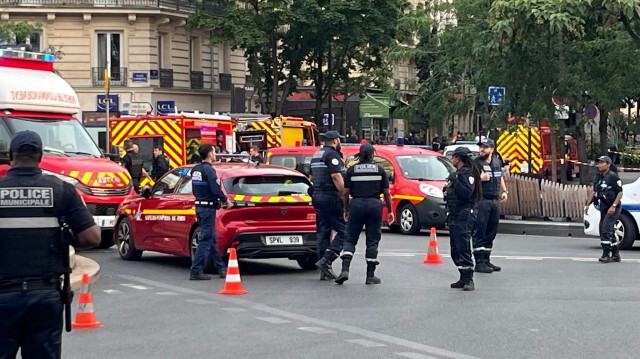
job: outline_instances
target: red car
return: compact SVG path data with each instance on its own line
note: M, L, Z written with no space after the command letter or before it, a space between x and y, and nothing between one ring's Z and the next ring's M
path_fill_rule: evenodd
M239 258L294 258L303 269L315 269L316 253L316 227L314 210L307 192L310 184L307 178L299 172L278 166L263 165L258 167L244 163L215 163L214 167L224 192L233 205L231 209L219 209L216 215L216 230L220 253L226 256L229 248L236 248ZM177 167L166 174L150 189L137 196L133 196L120 205L116 214L115 239L121 258L127 260L138 260L145 250L160 252L193 258L199 237L199 230L196 220L190 173L193 165Z

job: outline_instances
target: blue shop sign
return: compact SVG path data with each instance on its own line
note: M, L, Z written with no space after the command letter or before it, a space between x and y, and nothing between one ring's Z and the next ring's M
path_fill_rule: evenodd
M150 78L153 79L158 79L159 75L159 71L157 70L150 70Z
M163 115L175 113L175 101L157 101L156 104L156 111L158 115Z
M109 110L110 112L114 112L118 111L119 107L119 96L117 95L109 95L109 99L107 101L106 95L97 95L97 112L106 112L106 104L109 103Z
M148 73L144 72L146 73L133 73L132 76L132 80L135 82L147 82L148 80Z

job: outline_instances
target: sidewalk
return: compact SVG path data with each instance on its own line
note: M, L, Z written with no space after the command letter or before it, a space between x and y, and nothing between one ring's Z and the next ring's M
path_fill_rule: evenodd
M84 273L88 274L90 278L90 283L95 283L100 277L100 267L98 263L91 259L81 256L75 254L75 250L70 245L70 263L72 267L71 282L71 286L74 291L80 290L81 286L82 277Z
M498 233L505 234L530 235L541 236L568 237L587 237L584 233L584 226L582 222L564 222L542 221L504 219L500 219L498 229Z

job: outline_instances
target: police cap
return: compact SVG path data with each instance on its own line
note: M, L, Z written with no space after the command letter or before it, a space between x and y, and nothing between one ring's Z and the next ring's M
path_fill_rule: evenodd
M610 164L612 163L612 159L608 156L601 156L598 158L598 162L604 162Z
M324 135L325 140L330 141L341 137L341 136L338 131L332 130L331 131L327 131Z
M464 147L457 147L453 152L452 156L457 156L455 157L463 158L468 157L471 153L471 152L468 148Z
M373 154L375 150L374 146L372 144L368 143L365 143L361 145L359 151L360 154Z
M27 130L16 133L11 142L10 147L10 151L16 153L37 153L42 152L42 142L40 136L35 132Z
M495 148L495 143L492 139L488 138L483 138L481 142L480 141L480 146L485 146Z

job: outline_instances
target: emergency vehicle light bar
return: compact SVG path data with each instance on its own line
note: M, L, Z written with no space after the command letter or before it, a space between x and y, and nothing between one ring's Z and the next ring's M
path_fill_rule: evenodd
M51 54L8 49L0 49L0 66L7 67L31 70L35 70L53 72L53 66L55 58L55 55Z
M27 59L44 61L49 62L53 62L55 59L55 55L46 53L31 52L19 50L4 49L0 49L0 57L8 58L12 58Z

